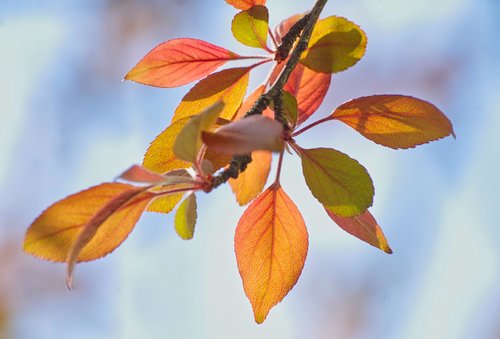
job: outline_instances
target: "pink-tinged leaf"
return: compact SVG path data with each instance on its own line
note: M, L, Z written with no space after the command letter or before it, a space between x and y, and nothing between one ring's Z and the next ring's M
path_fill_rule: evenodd
M266 150L278 152L282 150L283 146L283 141L282 137L283 129L282 125L276 121L260 115L255 115L233 122L218 129L215 133L209 132L202 132L202 139L209 149L218 152L230 154L245 154L257 150Z
M235 251L239 271L243 281L244 290L252 305L256 323L263 323L271 308L282 300L297 282L305 262L308 248L308 236L306 227L300 212L293 202L279 185L272 185L252 202L239 221L235 234Z
M254 6L235 15L232 22L231 28L233 35L237 41L247 46L261 48L269 52L270 50L267 45L267 38L269 30L268 22L269 20L269 14L267 8L264 6Z
M143 183L160 183L165 181L165 177L161 175L155 173L147 169L137 165L133 165L119 176L118 179L132 182Z
M245 205L251 201L261 193L265 185L271 168L272 156L271 152L267 151L254 151L252 154L252 161L243 172L242 171L236 179L230 179L229 183L235 196L237 201L241 206Z
M181 86L200 79L211 73L228 61L241 58L240 56L228 50L201 40L195 39L185 38L170 40L159 45L152 50L125 76L125 80L131 80L142 84L167 88Z
M373 216L368 210L362 214L354 217L343 217L336 215L327 209L325 209L327 213L334 222L346 232L371 245L389 254L393 253L383 232Z
M254 6L258 5L262 5L262 6L266 4L266 0L225 0L226 2L227 3L240 10L247 10Z
M381 145L396 149L403 148L410 148L454 134L451 122L439 109L430 103L413 97L398 95L375 95L351 100L341 105L332 113L331 118L345 123L370 140Z

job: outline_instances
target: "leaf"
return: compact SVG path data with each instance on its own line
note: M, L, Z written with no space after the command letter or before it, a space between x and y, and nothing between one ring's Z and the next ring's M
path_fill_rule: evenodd
M154 198L155 194L143 191L144 189L121 183L106 183L69 196L46 209L33 223L28 230L25 239L23 248L25 252L39 258L57 262L64 262L68 259L70 265L68 273L71 273L71 265L75 262L91 261L102 257L110 253L124 241L133 228L149 202Z
M185 175L186 172L182 170L174 171L161 175L155 173L147 169L137 165L133 165L127 170L117 178L120 179L137 183L147 183L161 185L165 186L169 185L186 184L194 184L195 180L189 175Z
M300 154L302 161L303 172L306 182L314 197L328 210L337 215L344 217L352 217L362 213L373 204L374 188L370 177L365 168L355 160L336 150L325 148L316 148L314 149L300 149Z
M211 73L228 61L242 58L241 56L223 48L198 39L182 38L184 39L175 39L164 42L153 49L125 76L125 80L131 80L142 84L167 88L181 86L200 79Z
M193 163L197 163L197 157L202 145L201 132L210 129L215 123L224 106L223 102L219 102L204 110L198 115L194 116L190 119L179 133L173 145L173 150L176 157L182 160L189 161Z
M237 9L244 10L250 9L252 7L258 5L264 5L266 4L266 0L225 0L226 2L227 3L231 5Z
M237 14L236 14L232 22L231 28L233 35L236 39L238 41L243 44L251 47L262 48L267 51L269 51L267 44L267 39L269 27L268 26L269 16L268 9L264 6L254 6Z
M276 26L274 31L275 33L275 37L278 44L281 44L283 37L287 34L291 27L297 23L304 15L305 14L296 14L282 21Z
M398 95L377 95L354 99L343 104L332 113L331 117L345 123L370 140L387 147L394 148L410 148L451 135L455 136L451 122L440 110L430 103L413 97Z
M163 131L153 140L148 148L144 157L142 166L156 173L165 173L172 170L182 168L186 168L191 166L191 163L177 158L174 153L173 146L177 136L187 123L188 123L191 118L187 117L174 122Z
M242 278L245 292L252 305L256 322L261 324L265 319L270 309L282 300L295 284L300 276L306 258L308 247L308 236L306 227L299 210L279 185L272 185L251 203L239 221L235 236L235 250L239 272Z
M336 73L347 69L355 64L362 58L366 51L367 39L365 34L360 27L348 20L341 17L331 16L322 20L318 21L312 33L308 47L301 57L300 62L309 68L317 72L330 73Z
M321 73L313 71L301 64L298 64L290 76L283 89L296 97L298 108L298 113L297 126L301 124L309 118L314 113L315 113L322 103L329 89L331 80L331 74ZM270 78L270 82L273 83L277 78L288 60L277 66Z
M175 111L172 119L172 123L186 117L192 116L196 114L219 101L225 103L223 111L219 114L221 118L231 120L235 113L241 105L247 89L249 77L249 73L253 66L247 67L226 69L210 75L196 84L183 98L182 101Z
M170 213L177 205L183 197L184 193L174 193L176 194L171 194L158 197L151 202L147 208L147 212L152 212L166 214Z
M338 216L326 209L327 213L334 222L346 232L371 245L380 249L389 254L393 253L384 235L382 230L371 213L368 210L362 214L354 217L349 217L347 218Z
M230 154L246 154L256 150L268 150L278 152L282 150L283 146L283 141L282 136L283 130L283 126L276 121L260 115L254 115L231 123L220 128L215 133L209 132L202 132L202 141L213 151Z
M234 179L229 179L229 183L238 203L242 206L248 203L261 193L266 183L270 170L272 158L271 152L267 151L254 151L252 154L252 161L243 172L239 174L238 178Z
M194 232L197 216L197 211L196 196L193 194L189 194L179 207L176 213L174 221L176 233L184 240L188 240L193 238Z
M298 64L285 85L284 90L289 92L296 97L298 108L297 126L301 124L309 118L314 113L315 113L322 103L329 89L331 80L331 74L319 73L309 69L300 64Z

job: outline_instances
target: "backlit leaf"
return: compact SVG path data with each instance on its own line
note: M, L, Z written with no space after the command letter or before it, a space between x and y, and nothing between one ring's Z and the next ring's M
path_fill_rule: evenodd
M177 210L174 221L176 233L184 240L188 240L193 238L194 232L197 216L197 211L196 196L193 194L189 194L183 202L182 202Z
M440 110L430 103L413 97L398 95L377 95L354 99L343 104L332 113L332 117L345 123L367 138L379 144L396 149L401 148L409 148L454 134L451 122Z
M42 259L58 262L64 262L69 259L81 262L94 260L102 257L111 252L125 240L133 228L149 202L156 196L152 193L145 192L144 189L121 183L105 183L72 195L54 204L44 211L33 223L28 230L25 239L23 248L25 252ZM72 247L85 229L86 233L74 249L74 258L68 258Z
M306 227L299 210L279 185L272 185L252 202L239 221L235 236L235 250L239 271L242 278L245 292L252 305L256 322L262 323L272 307L281 301L296 283L301 273L306 258L308 247L308 236Z
M347 218L336 215L327 209L326 212L337 225L350 234L367 243L382 250L388 254L392 254L392 251L380 227L373 216L368 210L362 214L352 217Z
M242 118L249 111L260 96L261 95L265 92L265 85L261 85L255 89L243 102L242 104L233 118L233 120L238 120ZM266 108L262 113L263 116L266 116L274 119L274 112L273 112L268 108Z
M330 74L317 72L310 69L301 64L298 64L290 76L283 89L296 97L298 108L297 126L301 124L305 121L314 113L315 113L322 103L329 89L332 75ZM272 84L277 78L286 64L286 62L282 62L275 70L271 76L270 80Z
M229 180L230 185L238 203L242 206L245 205L251 201L262 192L267 180L271 166L272 156L271 152L267 151L254 151L252 154L252 161L243 172L239 174L238 178Z
M300 149L300 154L302 161L303 172L306 182L314 197L328 210L337 215L344 217L352 217L362 213L373 204L374 188L370 177L365 168L355 160L336 150L325 148L316 148L314 149Z
M152 50L125 76L125 80L132 80L142 84L166 88L181 86L200 79L211 73L228 61L241 58L240 56L223 48L198 39L183 38L170 40L159 45Z
M175 140L180 132L191 118L187 117L182 119L181 119L174 122L157 136L151 143L147 150L143 160L142 166L156 173L165 173L172 170L182 168L186 168L191 166L191 163L177 158L174 153L173 148Z
M283 107L284 114L287 121L294 127L296 123L298 118L298 105L297 100L291 93L287 91L283 91L282 95ZM275 101L271 102L270 107L274 112L275 109L274 102Z
M267 8L264 6L254 6L249 9L236 14L232 22L231 30L236 40L243 44L251 47L262 48L266 50L270 50L267 46L267 37L269 28L268 26L269 16Z
M145 183L161 185L166 186L166 185L189 184L194 184L195 182L193 178L189 175L184 175L184 170L173 171L162 175L157 174L147 169L137 165L133 165L127 170L118 177L118 179L129 181L137 183Z
M176 157L182 160L189 161L193 163L197 163L197 157L202 145L201 133L206 130L210 129L215 123L224 106L223 102L217 102L189 120L178 134L173 146L173 150Z
M221 118L231 120L241 104L245 95L247 89L250 70L254 67L250 66L251 67L233 68L224 70L210 75L196 84L183 98L182 101L175 111L172 119L172 123L186 117L192 116L196 114L219 101L221 101L225 104L223 110L220 114Z
M283 148L283 141L282 136L283 130L283 126L276 121L260 115L255 115L231 123L220 128L215 133L209 132L202 132L202 141L213 151L230 154L245 154L257 150L268 150L278 152Z
M147 212L152 212L166 214L170 213L177 205L183 197L184 193L176 193L162 196L157 198L150 203L147 208Z
M318 21L312 33L308 48L301 56L300 62L314 71L326 73L335 73L345 70L358 62L363 56L366 50L367 40L366 36L359 26L342 17L331 16Z
M266 4L266 0L225 0L226 2L227 3L231 5L237 9L244 10L250 9L252 7L258 5L264 5Z

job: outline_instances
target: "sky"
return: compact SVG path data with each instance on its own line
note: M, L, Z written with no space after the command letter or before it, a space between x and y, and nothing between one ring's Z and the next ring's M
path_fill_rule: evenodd
M367 54L355 67L333 76L329 95L316 115L323 118L345 100L372 94L407 94L432 102L450 117L457 136L404 151L394 151L369 142L345 126L326 123L311 133L304 133L299 142L305 147L335 147L361 162L371 174L376 190L373 211L395 254L388 255L361 242L339 229L324 213L303 182L298 157L286 157L281 185L300 209L308 227L310 244L307 261L296 287L270 313L264 325L256 325L239 276L233 249L234 229L244 209L238 206L227 186L199 197L197 230L193 241L180 240L173 229L173 217L145 213L126 242L107 258L77 266L75 290L69 292L64 285L64 266L40 261L21 253L22 240L27 227L47 206L65 196L101 182L110 181L130 165L140 163L150 141L165 128L188 86L172 89L159 89L122 81L124 75L149 49L164 41L178 37L200 38L240 53L256 53L234 41L229 28L235 10L222 1L168 0L45 1L9 0L0 2L0 211L0 338L236 338L499 338L500 294L495 286L500 277L497 217L498 195L500 101L500 4L494 0L449 0L435 1L385 0L329 1L322 15L344 16L362 26L369 39ZM313 3L268 0L272 25L291 15L306 11ZM259 83L258 77L251 77L250 89Z

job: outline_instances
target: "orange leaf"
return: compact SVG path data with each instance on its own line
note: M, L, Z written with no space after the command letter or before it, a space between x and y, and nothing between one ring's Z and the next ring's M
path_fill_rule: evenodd
M255 198L259 194L261 193L266 183L270 170L272 158L271 152L267 151L254 151L252 154L252 161L243 172L239 174L238 178L229 180L229 183L235 195L237 201L241 206L245 205Z
M23 248L25 252L39 258L57 262L63 262L67 260L82 262L98 259L110 253L124 241L133 228L149 202L154 198L155 194L148 192L141 188L119 183L105 183L72 195L52 205L39 216L28 229L25 239Z
M233 120L238 120L242 118L252 107L259 97L263 94L265 90L265 85L261 85L255 89L243 102L242 104L233 118ZM268 108L267 107L261 115L266 116L270 118L274 118L274 113Z
M306 258L308 247L308 236L305 224L299 211L293 202L286 194L279 185L272 185L251 203L241 218L236 229L235 240L235 250L239 271L242 278L245 292L252 305L256 322L261 324L265 319L270 309L282 300L295 284L300 276Z
M389 254L393 253L384 235L382 230L371 213L368 210L362 214L354 217L343 217L336 215L327 209L325 209L327 213L334 222L346 232L371 245L380 249Z
M236 8L236 9L245 10L257 5L264 5L266 4L266 0L225 0L226 2Z
M142 84L167 88L181 86L200 79L211 73L228 61L241 58L239 55L220 47L201 40L184 38L178 39L170 40L159 45L152 50L125 76L125 80L131 80Z
M301 64L298 64L290 76L284 87L284 90L292 94L297 99L298 109L298 113L297 126L301 124L306 120L314 113L315 113L322 103L329 89L331 80L331 74L322 73L316 72L308 68ZM277 78L286 64L288 60L284 61L274 71L270 78L270 82L273 83Z
M345 123L367 138L379 144L392 148L410 148L451 135L455 136L453 130L451 122L440 110L430 103L413 97L398 95L377 95L354 99L343 104L332 113L331 117Z
M209 132L202 132L202 139L209 149L218 152L230 154L245 154L257 150L268 150L278 152L282 150L283 146L283 141L282 136L283 130L283 126L276 121L260 115L255 115L233 122L218 129L215 133Z
M183 118L195 115L203 110L219 101L224 102L224 108L220 115L221 118L231 120L235 113L241 105L247 89L249 77L249 73L253 66L247 67L226 69L210 75L196 84L183 98L181 104L177 107L172 119L172 123L177 121Z

